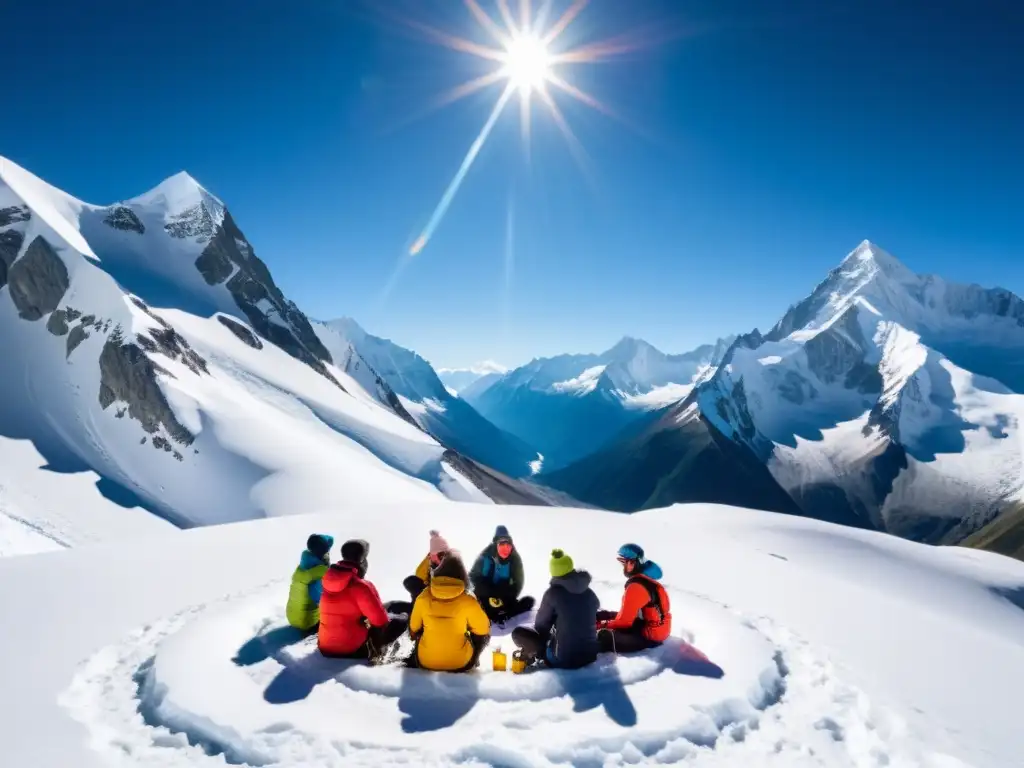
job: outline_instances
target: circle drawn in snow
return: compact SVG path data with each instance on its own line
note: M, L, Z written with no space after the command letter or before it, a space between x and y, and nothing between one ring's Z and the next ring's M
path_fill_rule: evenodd
M676 637L660 648L628 657L604 657L594 666L577 671L539 670L522 675L490 670L487 650L480 671L459 675L390 667L376 667L318 656L314 641L282 626L282 587L277 585L247 596L213 603L138 633L122 646L105 649L86 663L62 701L89 728L94 745L140 765L195 766L204 762L254 765L307 764L334 766L484 762L513 765L603 764L608 760L672 762L699 754L756 749L770 755L777 744L758 743L792 711L783 700L791 665L786 653L751 622L707 599L670 589L676 624L684 622L715 668L687 653L685 641ZM621 585L594 585L606 604L621 595ZM843 719L842 707L824 696L815 721L832 704L837 722ZM808 724L806 740L835 736ZM807 678L822 679L821 671L808 662ZM510 652L509 638L494 639ZM831 742L821 744L821 755L828 755ZM850 700L844 688L835 702ZM813 658L804 648L797 661Z

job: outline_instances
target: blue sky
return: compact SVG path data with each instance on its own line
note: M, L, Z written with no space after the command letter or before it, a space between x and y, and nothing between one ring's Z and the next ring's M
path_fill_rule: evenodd
M477 59L439 47L387 21L382 6L483 41L462 4L453 0L383 0L378 4L339 0L179 0L174 3L40 1L5 5L0 65L5 73L0 152L77 197L101 204L136 195L183 168L224 200L285 291L314 317L354 316L369 330L415 349L440 367L490 358L509 364L567 351L600 351L628 333L669 351L681 351L724 334L768 327L864 237L877 242L917 271L1024 291L1024 3L876 0L768 3L757 0L594 0L565 35L566 42L595 40L635 28L687 31L618 60L562 70L640 130L562 98L560 103L590 157L590 175L581 172L552 122L537 111L529 165L525 162L514 103L499 122L430 244L402 272L385 299L382 294L401 255L422 227L497 97L497 87L434 112L427 109L440 93L482 71ZM510 200L514 211L512 280L506 281L506 230Z

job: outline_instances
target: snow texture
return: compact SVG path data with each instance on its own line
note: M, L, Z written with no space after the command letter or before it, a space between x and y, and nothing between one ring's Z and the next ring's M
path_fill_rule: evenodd
M624 516L584 510L494 507L440 503L348 507L328 514L268 520L146 537L131 546L112 544L0 561L0 611L9 616L26 616L44 599L53 618L76 629L68 634L34 622L2 634L0 743L11 765L346 765L608 765L680 763L696 765L993 767L1013 765L1024 748L1013 698L1024 682L1023 564L988 553L922 545L809 520L718 506L693 505ZM326 659L282 623L289 573L310 530L371 540L370 576L386 598L398 597L399 583L422 555L430 528L438 528L468 557L485 544L499 521L508 524L526 563L527 592L540 595L552 545L567 547L579 567L590 570L604 605L617 603L622 578L613 554L622 540L639 540L662 564L673 605L674 637L661 648L569 673L541 669L519 677L487 668L460 677ZM490 644L509 650L508 628L495 628Z
M444 459L448 451L410 420L404 420L333 363L303 314L285 299L234 225L226 208L185 173L177 175L139 198L106 209L77 201L10 162L0 159L0 246L6 283L0 285L0 357L17 375L0 377L0 457L5 471L0 479L4 554L45 546L29 529L69 545L177 526L187 527L314 511L336 502L367 503L390 499L404 503L444 496L480 501L484 497Z

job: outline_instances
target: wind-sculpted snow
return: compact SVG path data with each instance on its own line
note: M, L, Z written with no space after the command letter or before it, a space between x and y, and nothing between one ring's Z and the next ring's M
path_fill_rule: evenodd
M867 757L883 763L918 757L898 736L891 714L877 708L805 641L768 620L747 618L702 597L672 590L673 612L686 619L686 629L659 648L627 657L602 656L595 665L576 671L538 669L524 675L496 672L484 664L474 674L456 675L322 658L313 638L307 638L284 623L280 597L286 585L278 584L236 598L200 606L139 631L87 661L61 700L89 730L93 748L135 764L198 766L203 764L348 766L410 763L446 766L474 762L538 766L694 761L698 765L791 765L854 766ZM497 646L509 652L508 628L495 628L484 661ZM621 587L604 583L596 586L604 601L612 602ZM402 644L403 654L412 650L407 638Z

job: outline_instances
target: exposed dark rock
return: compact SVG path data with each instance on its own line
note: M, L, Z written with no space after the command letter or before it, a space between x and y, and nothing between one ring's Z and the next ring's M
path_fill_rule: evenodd
M148 438L145 436L143 436L140 441L140 444L146 444Z
M0 208L0 227L5 227L14 224L26 222L31 219L31 210L26 206L12 206L10 207Z
M166 452L171 452L172 448L170 442L161 436L153 436L152 442L153 446Z
M69 287L69 276L64 262L42 236L38 236L31 243L22 257L15 261L8 271L9 291L21 318L31 321L35 321L55 310Z
M225 281L231 276L233 269L232 262L225 252L217 246L216 239L205 249L196 260L196 267L208 285L217 285Z
M782 379L777 385L778 393L785 399L798 405L815 398L818 394L812 383L792 369L787 369Z
M164 228L167 233L176 238L182 239L190 237L197 238L199 242L207 242L213 234L215 227L213 217L205 204L201 203L175 216L172 221L167 223Z
M218 314L217 318L219 322L227 328L238 338L247 345L255 349L259 350L263 349L263 343L251 331L240 323L228 317Z
M0 288L7 284L8 273L11 266L17 258L24 240L24 236L22 232L14 230L8 230L0 233Z
M520 479L514 479L465 457L452 450L445 450L441 460L460 473L497 504L541 506L590 507L565 493Z
M158 352L174 360L179 361L197 375L209 373L207 361L192 349L187 340L168 324L164 328L149 330L148 335L142 334L137 335L136 340L149 352Z
M208 284L217 285L227 280L226 287L256 333L312 367L340 387L339 383L330 375L324 363L333 362L328 350L323 346L305 315L291 302L286 299L274 282L267 267L255 254L229 212L225 210L223 222L213 233L207 246L196 261L196 266Z
M91 335L86 331L82 325L77 325L71 329L67 342L66 357L70 357L71 353L86 339Z
M194 440L194 436L177 419L157 381L157 373L167 373L151 361L139 345L125 341L118 326L108 338L99 357L100 374L99 403L104 410L117 401L126 403L130 417L140 422L143 429L151 435L154 444L160 439L166 441L158 432L162 429L175 442L189 446Z
M69 328L67 321L67 314L65 310L58 309L52 312L47 322L47 330L52 334L59 337L68 334Z
M113 228L124 231L132 231L140 234L144 234L145 228L143 224L136 214L130 209L124 206L117 206L105 217L104 222Z
M604 448L567 467L543 474L540 481L584 501L613 510L627 512L679 503L702 502L730 504L758 509L799 514L800 510L757 456L747 446L729 438L696 408L689 414L693 401L689 398L661 411L653 413L625 430Z
M69 306L65 310L67 317L68 322L72 322L81 317L81 312Z
M818 333L804 344L804 349L810 370L823 382L830 383L837 381L841 377L846 377L856 368L859 372L854 376L863 376L865 351L868 345L861 330L856 309L849 309L829 328Z

